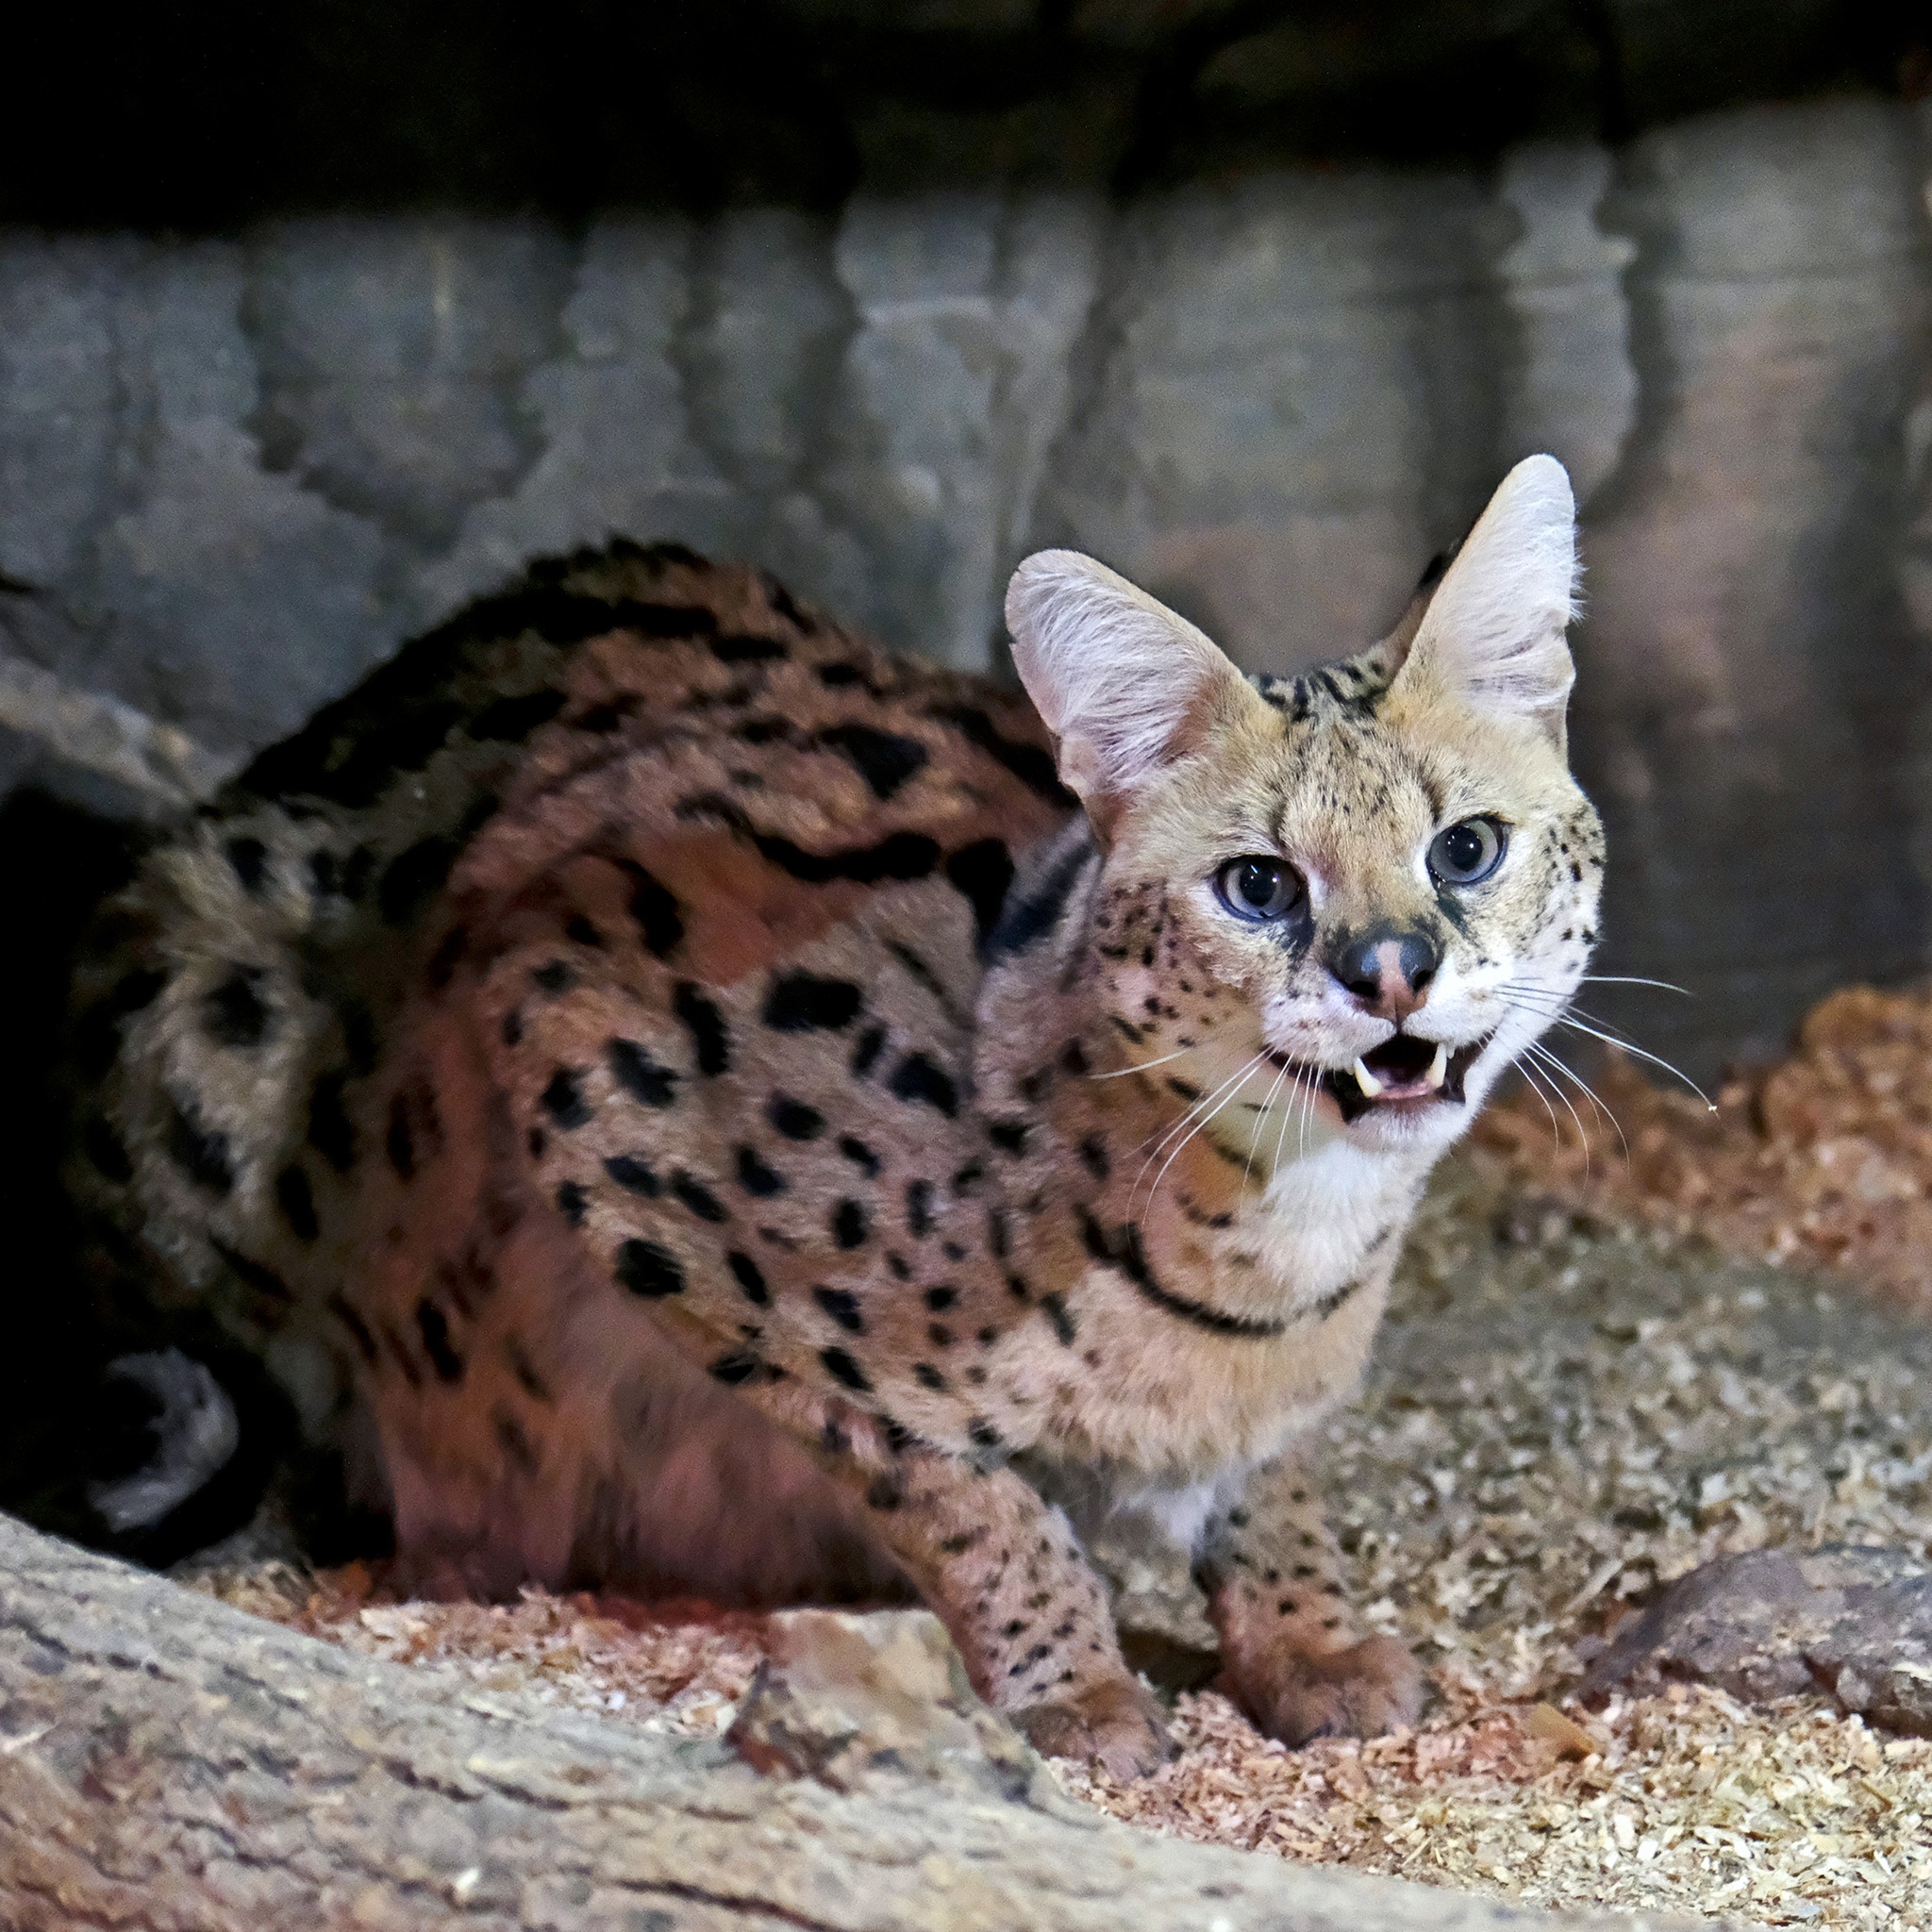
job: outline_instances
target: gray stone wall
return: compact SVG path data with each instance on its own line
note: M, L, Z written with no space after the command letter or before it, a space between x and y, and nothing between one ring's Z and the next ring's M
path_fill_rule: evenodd
M1586 142L1520 147L1491 170L1272 169L1115 203L1070 190L858 194L834 214L608 215L574 231L530 220L433 217L278 222L227 241L0 233L0 625L18 675L0 678L0 774L121 804L85 743L40 723L35 670L147 714L186 790L285 732L421 628L541 554L623 531L753 558L893 645L997 670L999 591L1014 560L1044 541L1088 547L1171 598L1253 668L1283 669L1354 647L1388 625L1428 556L1459 534L1508 461L1545 447L1570 463L1585 501L1589 598L1575 738L1613 834L1610 971L1657 974L1694 988L1696 1003L1605 1002L1649 1041L1708 1067L1729 1052L1769 1050L1805 1001L1843 977L1916 972L1932 945L1932 259L1926 131L1903 106L1855 100L1742 110L1652 130L1618 152Z

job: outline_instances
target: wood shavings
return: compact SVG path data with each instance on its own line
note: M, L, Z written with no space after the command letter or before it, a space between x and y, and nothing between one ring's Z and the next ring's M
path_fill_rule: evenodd
M1829 996L1806 1018L1792 1057L1769 1072L1730 1080L1719 1090L1714 1114L1692 1093L1654 1086L1624 1058L1613 1056L1594 1083L1608 1111L1594 1113L1580 1095L1574 1114L1524 1090L1491 1108L1478 1122L1474 1142L1496 1173L1532 1197L1588 1208L1713 1241L1754 1258L1840 1271L1918 1308L1932 1307L1932 991L1891 992L1854 987Z
M1294 1754L1262 1738L1211 1689L1177 1699L1178 1758L1149 1780L1118 1788L1070 1763L1055 1767L1070 1792L1147 1828L1312 1862L1341 1864L1553 1907L1600 1904L1765 1924L1866 1928L1932 1924L1932 1742L1885 1738L1816 1698L1754 1710L1702 1687L1586 1711L1568 1698L1592 1644L1669 1580L1713 1556L1770 1543L1882 1542L1932 1550L1932 1329L1789 1265L1772 1269L1662 1231L1502 1191L1492 1158L1449 1162L1420 1218L1364 1399L1331 1425L1324 1450L1336 1519L1370 1622L1406 1637L1430 1670L1438 1698L1417 1730L1363 1744L1329 1740ZM286 1570L227 1572L202 1586L321 1636L446 1673L466 1696L533 1685L559 1705L641 1722L706 1736L727 1723L758 1657L758 1618L531 1592L510 1607L387 1604L368 1571L307 1578Z

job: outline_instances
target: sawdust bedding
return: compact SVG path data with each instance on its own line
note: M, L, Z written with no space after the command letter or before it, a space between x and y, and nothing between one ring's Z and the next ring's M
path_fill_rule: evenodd
M1596 1904L1816 1926L1932 1925L1932 1740L1886 1737L1810 1698L1754 1710L1703 1687L1586 1710L1568 1696L1594 1642L1665 1582L1710 1557L1766 1544L1864 1541L1932 1549L1932 1327L1897 1306L1932 1303L1932 1241L1913 1248L1932 1164L1932 1120L1907 1070L1932 1050L1932 999L1850 993L1819 1009L1789 1068L1727 1090L1714 1119L1613 1072L1609 1094L1632 1143L1627 1170L1576 1136L1531 1138L1532 1103L1506 1104L1471 1154L1448 1164L1417 1228L1365 1398L1331 1427L1327 1459L1337 1512L1372 1622L1406 1636L1432 1670L1437 1701L1414 1733L1291 1752L1263 1740L1210 1688L1176 1696L1177 1759L1152 1778L1122 1788L1061 1763L1066 1788L1114 1815L1159 1831L1558 1907ZM722 1731L760 1657L757 1617L531 1593L514 1607L396 1605L361 1565L313 1576L272 1565L202 1571L198 1587L364 1652L423 1664L485 1694L496 1687L687 1735ZM1829 1267L1877 1282L1878 1298L1820 1271Z

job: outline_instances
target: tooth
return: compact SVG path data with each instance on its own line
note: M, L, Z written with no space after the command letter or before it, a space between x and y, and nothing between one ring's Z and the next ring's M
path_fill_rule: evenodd
M1449 1057L1446 1042L1439 1042L1434 1059L1424 1077L1424 1085L1432 1091L1441 1089L1444 1083Z
M1353 1073L1364 1096L1371 1100L1378 1098L1384 1091L1384 1085L1371 1071L1362 1058L1358 1057L1354 1065Z

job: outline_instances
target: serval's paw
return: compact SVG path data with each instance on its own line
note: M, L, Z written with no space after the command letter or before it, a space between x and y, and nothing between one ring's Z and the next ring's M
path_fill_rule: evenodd
M1372 1738L1414 1722L1422 1707L1425 1688L1424 1674L1404 1645L1392 1637L1374 1636L1340 1649L1315 1655L1279 1647L1262 1663L1231 1674L1237 1697L1262 1731L1293 1746L1330 1736Z
M1063 1699L1037 1705L1013 1713L1013 1723L1043 1755L1088 1760L1105 1770L1115 1781L1126 1781L1151 1773L1174 1754L1165 1713L1157 1699L1134 1677L1124 1674L1104 1679Z

